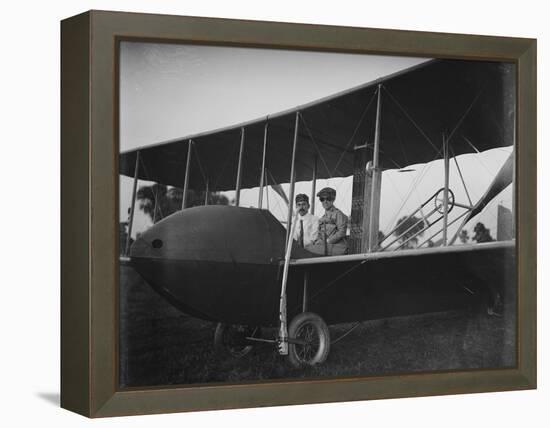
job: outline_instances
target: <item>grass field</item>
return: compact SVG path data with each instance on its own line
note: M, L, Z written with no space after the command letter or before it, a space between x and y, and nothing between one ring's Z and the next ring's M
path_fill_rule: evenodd
M259 344L244 358L237 359L215 349L213 343L215 324L197 319L182 313L167 303L150 288L134 270L121 265L120 293L120 386L142 386L215 382L228 382L292 378L314 378L330 376L363 376L395 373L503 367L515 365L515 307L512 299L506 302L502 316L489 316L483 311L468 310L436 313L371 321L365 322L332 347L327 361L321 365L305 369L296 369L283 357L278 355L273 344ZM330 333L333 340L348 330L353 324L330 325ZM264 331L264 337L274 336L275 331Z

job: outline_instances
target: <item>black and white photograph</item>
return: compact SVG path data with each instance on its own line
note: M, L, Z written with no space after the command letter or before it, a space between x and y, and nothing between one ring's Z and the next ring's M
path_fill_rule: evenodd
M119 387L133 387L374 376L515 367L517 363L517 294L515 207L516 64L505 62L375 55L153 42L125 38L118 43L118 203L119 241L118 325Z
M2 98L3 102L1 182L5 193L2 222L2 418L4 427L185 427L256 428L307 427L505 428L546 427L550 399L548 282L550 245L549 165L550 29L543 2L396 0L381 2L279 0L275 3L244 0L73 0L69 2L8 1L3 8Z

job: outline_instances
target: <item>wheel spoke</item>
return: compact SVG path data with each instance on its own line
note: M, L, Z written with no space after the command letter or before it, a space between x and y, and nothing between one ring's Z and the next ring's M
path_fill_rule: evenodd
M305 312L298 315L292 320L289 330L290 342L289 357L292 364L296 367L311 366L325 361L330 348L330 342L328 328L321 318L317 315L312 313Z
M304 344L294 344L298 358L304 363L308 363L313 360L320 348L320 338L316 326L310 323L306 323L297 330L295 335L295 339L302 341Z

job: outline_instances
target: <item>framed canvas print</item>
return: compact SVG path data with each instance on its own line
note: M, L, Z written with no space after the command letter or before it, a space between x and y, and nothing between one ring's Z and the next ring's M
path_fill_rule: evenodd
M412 32L93 11L62 21L62 407L91 417L536 388L536 42L530 39Z

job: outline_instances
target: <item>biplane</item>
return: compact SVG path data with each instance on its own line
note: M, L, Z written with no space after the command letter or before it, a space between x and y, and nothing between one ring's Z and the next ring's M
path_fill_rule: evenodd
M331 341L327 325L461 308L475 300L494 304L515 275L515 240L459 245L454 245L461 230L514 180L514 150L480 200L472 201L462 180L468 198L459 201L449 183L450 169L455 168L462 179L457 155L515 145L515 65L507 63L453 60L431 60L414 67L295 108L224 128L123 152L119 156L120 174L134 178L128 237L122 262L130 264L155 290L176 307L193 316L218 323L214 342L225 345L236 355L244 355L255 342L271 342L296 365L318 364L328 357ZM353 176L352 204L347 255L315 256L292 240L295 218L293 207L296 182L311 182L311 203L314 211L317 179ZM381 237L379 233L382 171L401 168L438 159L444 162L444 173L439 183L433 183L433 193L409 217L421 216L419 232L396 234L396 229ZM183 188L182 209L154 224L131 243L138 179ZM282 222L263 206L264 193L273 184L289 183L287 220ZM209 205L209 192L235 191L235 205ZM258 202L256 207L241 207L240 198L242 189L258 189ZM187 207L189 189L205 191L204 205ZM405 244L421 235L429 237L411 249ZM276 332L272 338L263 337L261 328Z

